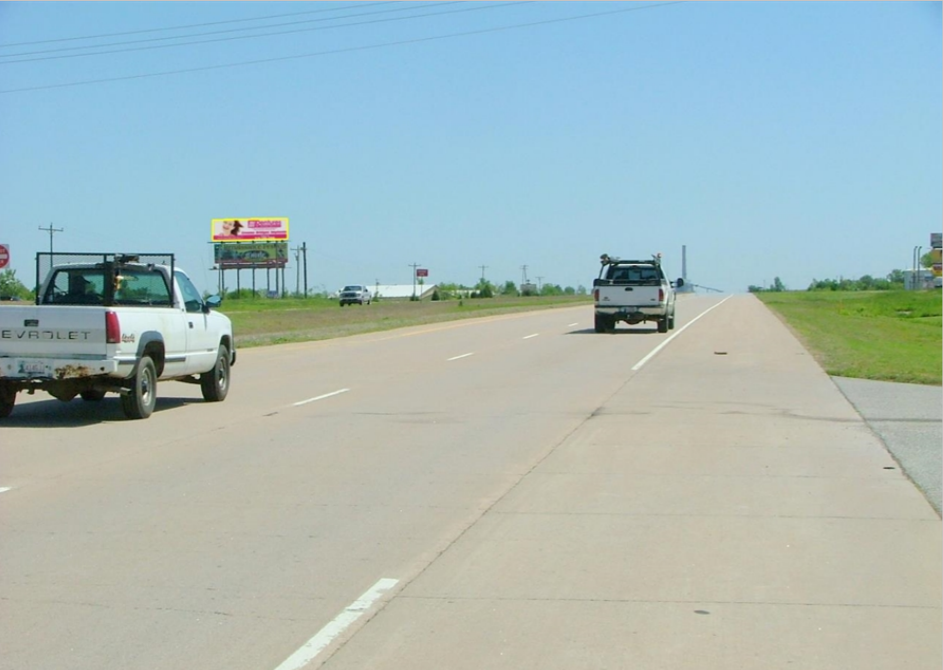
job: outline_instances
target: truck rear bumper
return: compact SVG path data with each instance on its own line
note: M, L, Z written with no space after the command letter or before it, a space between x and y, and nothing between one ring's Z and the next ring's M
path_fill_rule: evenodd
M621 318L627 318L644 316L645 317L660 317L665 316L666 312L665 307L638 307L632 306L608 307L596 306L595 310L596 314Z
M125 376L119 374L119 363L115 360L102 360L50 358L3 357L0 360L0 380L24 381L62 380L98 376Z

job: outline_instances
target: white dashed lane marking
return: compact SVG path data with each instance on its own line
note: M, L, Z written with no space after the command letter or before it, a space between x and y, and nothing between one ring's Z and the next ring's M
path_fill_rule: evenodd
M348 392L350 389L345 388L336 391L318 396L294 403L293 402L293 406L300 406L344 393Z
M298 670L306 666L313 660L334 640L376 603L386 591L390 590L398 583L397 579L385 578L380 580L323 628L303 646L276 668L276 670Z

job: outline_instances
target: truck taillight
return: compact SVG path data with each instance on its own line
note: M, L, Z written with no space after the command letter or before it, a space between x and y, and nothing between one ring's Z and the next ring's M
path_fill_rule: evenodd
M665 293L664 289L660 288L658 298L659 302L664 302L665 298Z
M595 302L599 302L599 298L600 292L598 288L596 288L593 293Z
M105 313L106 339L106 343L111 344L117 344L121 342L121 334L120 325L117 312L107 311Z

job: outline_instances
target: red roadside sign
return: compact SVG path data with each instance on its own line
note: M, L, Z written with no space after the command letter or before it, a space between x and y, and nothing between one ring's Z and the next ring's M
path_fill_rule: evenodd
M0 244L0 269L4 268L9 264L10 258L10 250L8 245L4 244Z
M416 276L419 277L428 277L428 269L427 269L420 268L416 269Z

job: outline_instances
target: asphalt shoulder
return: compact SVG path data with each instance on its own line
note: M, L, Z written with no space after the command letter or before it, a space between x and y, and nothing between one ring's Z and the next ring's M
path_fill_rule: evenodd
M832 377L833 381L876 435L884 442L885 446L904 472L924 494L940 515L943 492L943 401L943 387L837 377Z

